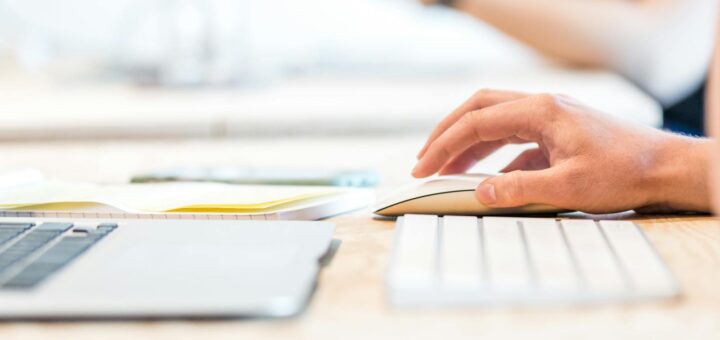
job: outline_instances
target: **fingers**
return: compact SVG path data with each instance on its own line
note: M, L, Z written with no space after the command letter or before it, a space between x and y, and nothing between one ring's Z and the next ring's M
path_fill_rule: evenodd
M456 109L452 113L442 120L432 132L425 144L417 156L418 159L422 158L430 144L439 136L460 119L466 113L486 107L509 101L515 100L526 96L526 94L516 92L493 90L480 90L473 95L469 99Z
M486 157L494 152L506 143L503 141L493 141L495 142L480 143L470 147L443 167L439 172L440 175L445 175L463 173L470 169L472 167L480 160Z
M547 204L562 207L562 181L561 170L557 168L549 168L549 169L534 171L515 171L487 179L479 185L476 191L476 198L482 203L487 206L500 208L521 206L529 204Z
M546 156L543 150L538 148L532 148L534 149L525 150L504 168L500 171L504 173L519 170L541 170L549 167L550 165L549 161Z
M554 121L558 112L555 97L550 95L537 95L499 104L465 114L430 144L427 150L411 173L416 177L426 177L436 172L450 160L454 158L471 146L480 142L496 141L511 138L537 142L541 141L542 134Z

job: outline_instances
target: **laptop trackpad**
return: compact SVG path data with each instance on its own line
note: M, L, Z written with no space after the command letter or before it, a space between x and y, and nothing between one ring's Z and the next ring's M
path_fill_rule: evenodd
M245 300L267 296L296 296L313 283L318 267L318 258L312 256L313 250L307 248L317 236L303 243L302 228L291 230L270 225L237 225L209 223L201 227L186 228L178 225L167 227L161 223L146 228L134 227L117 230L114 238L108 238L95 249L93 256L83 257L69 271L60 276L46 288L85 298L108 298L141 301L160 301L165 300L206 303L239 299ZM68 290L66 285L71 285L76 289Z

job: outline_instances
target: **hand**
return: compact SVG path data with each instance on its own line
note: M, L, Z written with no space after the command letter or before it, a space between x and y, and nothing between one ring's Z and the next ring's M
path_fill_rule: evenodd
M651 128L613 119L586 107L566 96L545 94L533 95L511 92L485 90L477 93L439 124L418 156L419 160L413 172L414 177L426 177L438 172L444 174L465 172L478 161L508 143L537 143L538 147L522 153L503 170L505 174L485 180L476 190L476 196L483 204L493 207L512 207L535 203L594 213L616 212L631 209L709 211L706 173L708 166L708 144L706 140L679 136Z

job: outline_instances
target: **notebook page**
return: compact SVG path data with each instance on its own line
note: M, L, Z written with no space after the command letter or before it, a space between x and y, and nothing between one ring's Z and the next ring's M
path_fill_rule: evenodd
M325 196L331 196L349 190L344 188L309 186L272 186L250 185L233 185L213 183L163 183L104 185L79 182L47 181L0 193L0 209L31 209L35 206L52 205L54 209L61 209L64 205L68 207L92 203L110 206L130 212L178 212L207 211L228 212L232 211L243 212L255 212Z

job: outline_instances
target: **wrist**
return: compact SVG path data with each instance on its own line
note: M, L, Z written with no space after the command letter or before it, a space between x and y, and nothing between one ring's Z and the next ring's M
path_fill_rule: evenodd
M663 133L661 140L654 144L656 149L649 155L641 185L645 190L646 195L645 199L647 210L710 212L710 200L708 188L708 181L710 146L710 141L706 139L694 138Z

